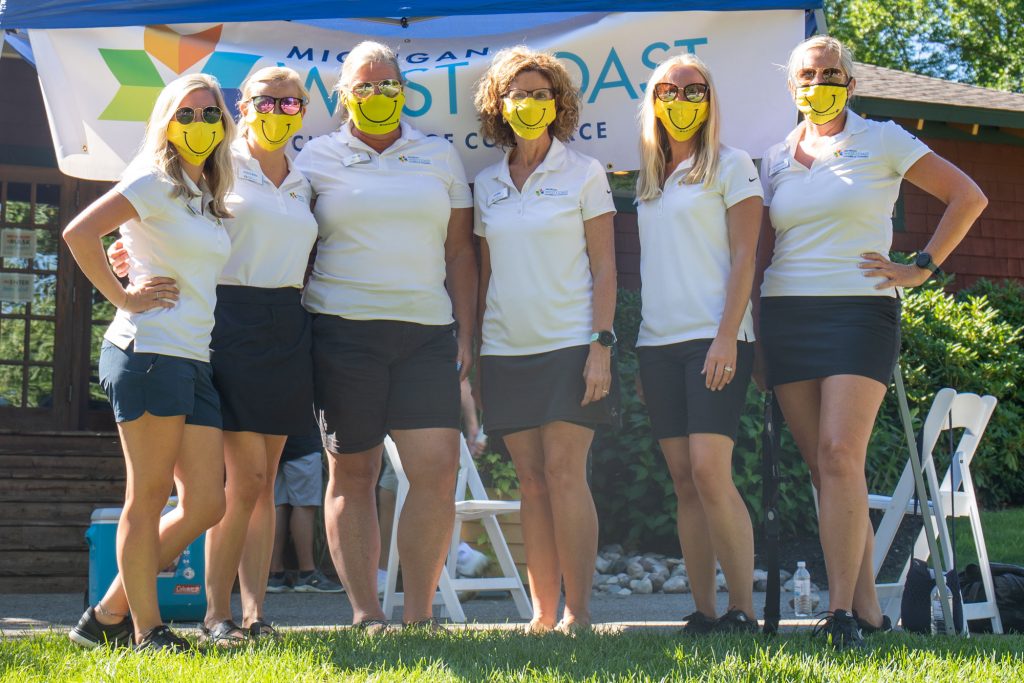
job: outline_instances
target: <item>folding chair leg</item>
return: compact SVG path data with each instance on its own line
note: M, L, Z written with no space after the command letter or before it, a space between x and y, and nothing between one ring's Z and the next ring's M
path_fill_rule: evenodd
M512 557L510 550L498 523L494 517L486 517L481 520L487 533L504 576L518 578L518 570ZM525 589L520 583L518 587L514 588L510 592L521 618L528 619L533 619L533 608Z
M969 511L969 517L974 542L976 547L983 585L986 597L986 604L990 607L992 629L994 634L1003 634L1003 628L996 598L991 572L991 568L987 552L987 547L982 529L979 511L975 503Z

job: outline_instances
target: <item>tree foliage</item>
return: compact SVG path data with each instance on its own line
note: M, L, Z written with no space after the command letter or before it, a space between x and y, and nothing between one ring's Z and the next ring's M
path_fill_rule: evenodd
M829 33L851 46L857 60L876 65L1016 92L1024 92L1024 0L826 0L825 10Z

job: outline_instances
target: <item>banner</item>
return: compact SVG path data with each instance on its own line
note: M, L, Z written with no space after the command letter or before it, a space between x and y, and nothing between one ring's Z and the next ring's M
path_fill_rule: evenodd
M498 17L442 17L403 24L348 19L343 30L292 22L258 22L86 29L32 30L30 34L60 168L67 175L96 180L116 180L141 144L146 120L162 87L181 74L203 72L217 77L229 102L238 101L240 83L255 69L276 64L295 68L305 81L311 98L302 132L291 143L290 153L296 153L310 137L337 130L339 102L333 87L348 49L364 39L376 39L396 49L408 88L404 119L424 132L445 137L457 147L470 178L501 155L480 137L473 102L474 86L500 48L519 44L554 51L579 86L583 104L579 127L571 146L602 161L609 171L632 170L638 166L637 109L651 70L669 55L691 52L703 59L712 69L723 116L722 141L758 157L791 129L797 117L780 65L804 35L804 12L795 9L746 12L595 13Z

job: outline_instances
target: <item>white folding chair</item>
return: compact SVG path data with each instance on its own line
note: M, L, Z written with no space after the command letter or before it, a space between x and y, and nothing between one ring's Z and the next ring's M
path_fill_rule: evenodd
M439 579L438 590L434 598L434 604L439 604L453 622L465 622L466 618L456 591L502 590L510 592L521 618L532 619L532 606L496 516L519 511L520 501L489 500L464 437L460 436L460 457L455 499L456 517L448 559ZM502 571L501 577L457 577L456 562L462 523L470 520L481 520ZM398 450L391 438L386 437L385 448L397 475L398 487L388 560L387 575L382 608L386 616L391 619L394 608L404 603L404 594L396 591L399 557L397 542L399 517L409 490L409 482L403 468ZM467 488L471 498L466 498Z
M936 531L940 538L948 534L945 524L945 517L968 517L986 594L985 602L964 603L964 619L990 619L994 633L1002 633L1002 625L997 606L978 504L969 466L997 403L995 397L957 392L950 388L944 388L937 393L924 424L921 442L922 466L932 491L937 491L937 508L941 516ZM914 503L915 486L911 463L907 462L892 496L869 495L869 508L884 510L883 517L875 533L873 568L876 579L905 515L918 514L920 503ZM942 482L938 483L933 453L943 432L952 428L964 430ZM895 583L876 584L883 611L895 622L899 614L900 600L910 565L909 556L899 579ZM928 540L923 528L916 539L912 557L923 560L929 557ZM953 567L952 547L947 538L938 545L945 556L943 560L946 567ZM928 502L928 513L936 512L935 502Z

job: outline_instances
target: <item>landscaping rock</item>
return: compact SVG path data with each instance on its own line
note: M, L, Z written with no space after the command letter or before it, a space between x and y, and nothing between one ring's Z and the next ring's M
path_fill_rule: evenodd
M629 587L632 592L638 594L651 594L653 591L652 581L648 578L645 578L631 581Z
M646 576L647 572L641 563L641 562L636 559L631 559L626 563L625 573L629 575L631 579L640 579Z
M648 578L651 582L653 588L653 592L657 593L661 591L665 581L669 578L667 572L665 574L657 573L648 574Z
M632 591L628 588L620 588L617 593L613 594L621 597L625 597L631 595Z
M624 573L617 574L618 584L622 587L628 587L629 583L632 579L628 575Z
M595 568L598 573L602 574L606 574L610 573L609 569L611 565L611 561L605 557L598 555L595 562Z
M686 576L687 575L685 564L680 563L672 568L670 575L671 577Z
M688 579L683 575L678 575L672 577L665 581L662 587L662 591L667 594L672 594L685 593L689 592L689 586Z

